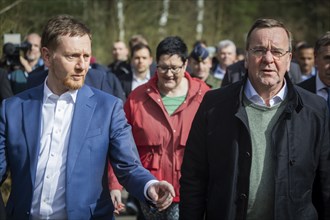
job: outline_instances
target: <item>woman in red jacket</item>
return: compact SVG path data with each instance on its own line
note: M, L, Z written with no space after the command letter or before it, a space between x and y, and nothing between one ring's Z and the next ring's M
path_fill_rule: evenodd
M192 121L205 93L209 88L204 82L198 79L191 78L188 72L186 72L188 54L187 47L181 38L177 37L168 37L159 43L156 53L157 71L154 77L150 79L147 83L137 88L131 93L126 102L124 108L128 121L131 125L133 134L143 166L149 170L156 177L161 180L165 180L174 186L176 195L171 206L166 210L162 212L153 209L141 202L142 209L146 219L164 219L171 220L178 219L179 213L178 204L180 200L179 187L180 170L185 146Z

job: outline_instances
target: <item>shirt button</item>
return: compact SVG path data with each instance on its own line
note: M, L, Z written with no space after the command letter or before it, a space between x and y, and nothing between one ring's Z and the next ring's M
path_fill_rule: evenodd
M250 152L246 152L245 154L246 158L250 158L251 156Z
M158 99L156 100L159 102L162 100Z
M30 212L28 211L27 210L26 215L30 215Z
M48 180L50 178L48 174L46 177Z
M174 128L173 132L175 133L176 131Z

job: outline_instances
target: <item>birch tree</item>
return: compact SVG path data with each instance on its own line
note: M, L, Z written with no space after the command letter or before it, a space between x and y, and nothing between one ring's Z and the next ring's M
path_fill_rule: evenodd
M169 8L170 0L163 0L163 10L159 20L159 27L158 32L160 33L161 37L165 35L166 35L166 30L165 28L167 24L168 20L169 12Z
M196 33L196 38L197 40L201 40L202 38L203 32L203 28L204 12L204 0L197 0L197 16Z
M116 3L117 9L117 14L118 22L119 34L118 38L120 41L124 41L125 37L124 23L125 21L124 13L123 8L123 0L117 0L117 5Z

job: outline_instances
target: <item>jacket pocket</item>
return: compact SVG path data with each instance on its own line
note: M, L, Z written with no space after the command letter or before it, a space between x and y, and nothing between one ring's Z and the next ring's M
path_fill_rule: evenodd
M150 145L146 146L138 146L138 150L140 157L142 165L147 169L152 170L158 170L160 166L161 156L162 154L160 145Z
M180 171L181 170L181 166L182 164L183 158L185 147L184 145L179 145L176 150L175 153L175 165L176 171Z

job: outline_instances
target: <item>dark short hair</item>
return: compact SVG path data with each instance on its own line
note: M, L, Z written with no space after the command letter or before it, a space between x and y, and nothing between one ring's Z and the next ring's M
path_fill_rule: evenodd
M299 51L305 49L314 49L314 47L312 45L305 42L306 43L304 43L299 46L298 46L296 50Z
M168 37L167 37L158 44L156 51L156 61L158 62L161 56L164 55L170 55L168 56L178 55L181 59L184 64L188 58L188 50L186 45L182 39L180 37L176 36L170 36Z
M328 46L330 45L330 31L327 32L323 35L316 41L314 49L314 53L315 55L320 51L321 47Z
M55 48L56 47L58 43L59 37L69 35L70 37L81 36L87 35L92 39L91 31L90 30L86 25L69 15L58 15L49 19L45 26L42 34L41 45L43 47L51 48Z
M283 23L277 20L273 19L265 18L261 18L263 19L257 19L252 26L249 31L247 35L246 46L246 50L250 49L249 48L250 40L251 33L256 29L270 28L279 27L284 29L287 34L289 41L289 48L288 48L291 53L292 49L292 36L290 32Z
M139 43L137 44L132 47L131 56L132 57L133 57L136 51L143 49L147 49L149 52L150 56L152 56L152 52L149 46L145 44L141 43Z

